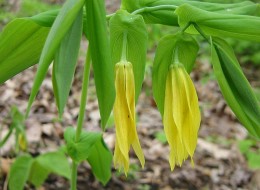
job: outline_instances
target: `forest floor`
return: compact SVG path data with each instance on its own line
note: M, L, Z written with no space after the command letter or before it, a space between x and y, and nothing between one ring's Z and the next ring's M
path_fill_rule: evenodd
M134 153L130 152L131 160L130 172L127 178L120 172L113 169L112 177L106 186L102 186L94 177L87 163L80 164L78 174L78 190L84 190L88 189L99 190L105 189L110 190L201 190L260 190L260 170L250 168L247 156L241 153L239 144L249 138L247 132L237 120L231 110L225 103L213 74L209 60L201 56L196 62L196 66L191 76L195 84L199 99L202 118L197 147L194 157L195 166L193 168L188 160L180 167L176 167L172 172L168 162L169 148L165 140L161 117L152 98L151 81L151 66L148 66L142 92L136 108L138 117L137 128L139 137L146 159L146 166L142 169ZM67 106L64 113L62 122L58 121L58 115L52 90L51 69L47 76L33 105L31 113L25 124L28 143L28 150L30 154L35 155L55 150L64 143L63 133L66 126L75 126L79 110L81 84L82 66L85 58L84 53L81 54ZM23 114L26 108L37 66L33 66L0 86L0 123L1 129L0 138L7 133L11 122L10 117L10 111L12 106L16 105ZM91 74L84 128L91 131L100 131L100 119L93 78ZM6 178L11 164L14 160L14 140L12 137L0 151L0 190L3 190L6 184ZM69 189L68 180L51 174L39 190L64 190ZM242 68L253 87L260 88L260 68L249 64ZM105 141L113 152L115 141L115 131L111 121L104 135ZM82 41L82 52L87 48L87 43ZM259 149L260 145L256 143L252 149ZM34 189L29 184L25 189ZM155 52L151 51L151 58ZM113 4L109 5L114 8Z

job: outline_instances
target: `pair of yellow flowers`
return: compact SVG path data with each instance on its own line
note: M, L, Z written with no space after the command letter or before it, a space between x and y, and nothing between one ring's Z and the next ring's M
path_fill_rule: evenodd
M180 64L170 66L167 76L166 83L163 120L165 133L170 147L170 153L169 160L172 171L176 165L181 166L184 160L186 160L189 155L192 159L197 143L197 136L201 118L198 102L198 98L193 84L189 76L184 67ZM116 64L115 69L115 78L116 98L114 108L114 114L116 130L116 141L114 155L114 164L116 168L123 168L126 175L129 169L129 152L131 145L134 150L143 168L145 162L144 155L141 148L136 129L135 114L135 86L133 70L131 63L122 61Z

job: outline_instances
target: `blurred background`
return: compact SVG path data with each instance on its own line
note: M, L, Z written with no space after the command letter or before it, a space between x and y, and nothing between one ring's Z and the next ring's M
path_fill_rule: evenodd
M159 39L167 34L173 33L178 29L173 27L157 25L146 25L149 32L149 45L145 79L137 107L138 123L138 133L146 159L145 169L141 169L135 155L131 153L131 162L129 176L125 177L123 173L113 169L113 174L111 179L105 187L96 181L87 163L83 163L79 169L78 184L78 190L92 189L131 190L169 190L173 189L180 190L231 190L235 189L246 190L260 190L260 143L248 136L247 132L237 120L222 96L212 71L209 45L200 37L196 37L200 44L200 51L193 71L191 75L198 93L202 115L202 120L196 152L194 157L195 167L192 167L188 159L181 168L177 167L172 173L168 163L169 149L163 129L161 118L152 96L152 65L155 52ZM39 94L33 105L32 112L24 127L28 144L28 152L35 156L45 152L56 150L60 145L64 144L63 137L64 128L68 126L75 126L79 109L82 69L87 47L87 41L82 39L79 61L67 106L62 121L59 121L52 90L51 70L43 83ZM13 111L24 113L37 66L33 66L9 80L0 86L0 139L8 133L10 125L14 119ZM44 11L59 8L64 0L0 0L0 32L3 27L14 18L31 16ZM227 39L230 44L232 45L245 74L253 87L260 102L260 43ZM11 137L0 150L0 190L5 189L8 172L17 152L15 137ZM99 131L100 119L93 78L93 74L91 74L85 125L88 130ZM50 175L40 190L56 190L69 189L69 184L67 180L55 175ZM108 128L104 136L109 147L113 152L115 136L113 116L111 116L108 123ZM111 13L119 8L120 0L107 0L107 12ZM241 0L205 0L205 2L231 3L242 2ZM34 189L31 185L27 184L26 189Z

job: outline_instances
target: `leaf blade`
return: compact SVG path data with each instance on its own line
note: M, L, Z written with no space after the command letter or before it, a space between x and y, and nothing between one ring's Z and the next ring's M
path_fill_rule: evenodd
M96 88L99 106L101 118L102 129L104 130L108 119L112 110L114 102L115 96L114 79L113 66L111 60L110 49L107 30L106 20L106 16L104 0L87 0L86 3L86 20L85 24L87 27L86 31L88 35L89 44L91 53L92 62L94 73L95 84Z
M9 178L8 183L9 189L12 190L23 190L24 187L29 176L30 169L33 162L33 158L31 156L27 155L23 155L23 156L18 157L14 163L12 164Z
M59 112L60 117L62 116L69 94L73 79L74 74L76 67L81 38L82 32L83 9L81 10L75 20L68 32L65 36L60 45L56 53L55 58L53 65L53 78L52 76L53 88L56 102Z

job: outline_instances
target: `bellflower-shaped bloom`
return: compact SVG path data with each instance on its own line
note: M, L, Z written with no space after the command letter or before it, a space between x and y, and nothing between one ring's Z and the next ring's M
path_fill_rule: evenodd
M126 176L129 169L129 154L130 146L132 146L143 167L145 162L143 153L141 148L136 129L135 116L135 87L133 69L131 63L123 61L120 62L115 65L115 72L116 74L115 79L116 97L114 107L114 115L116 131L116 139L114 155L114 163L115 167L121 169L123 166Z
M170 155L169 160L172 171L176 165L181 166L184 160L186 160L190 155L191 161L196 147L198 131L200 124L201 119L198 101L198 99L195 88L189 75L186 71L183 65L172 65L169 70L167 75L166 84L165 94L164 113L163 120L165 133L170 147Z

